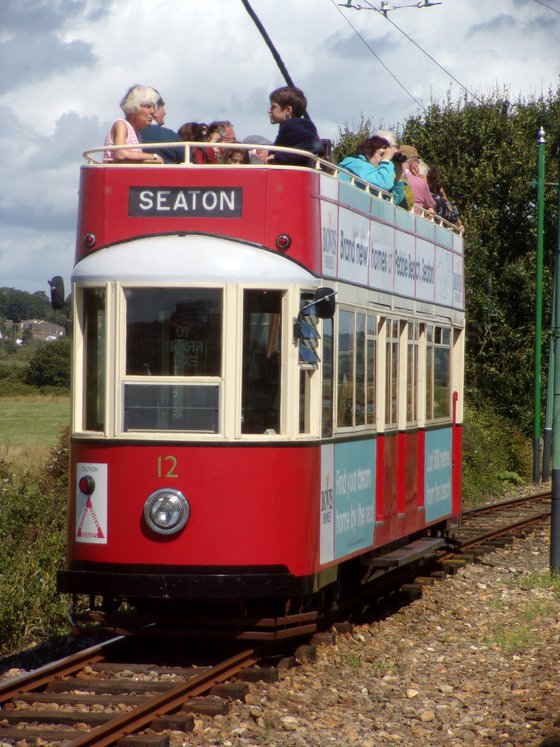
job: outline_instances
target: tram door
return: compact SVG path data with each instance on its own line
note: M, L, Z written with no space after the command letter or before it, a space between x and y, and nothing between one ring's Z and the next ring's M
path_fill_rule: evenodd
M280 433L281 340L281 316L282 292L271 290L245 290L244 295L243 320L243 361L242 384L242 432L246 434L264 433L271 434Z

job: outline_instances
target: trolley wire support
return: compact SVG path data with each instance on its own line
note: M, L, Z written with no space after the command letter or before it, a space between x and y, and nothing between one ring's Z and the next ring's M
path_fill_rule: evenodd
M414 7L419 8L424 8L444 4L441 2L432 2L432 0L421 0L417 3L401 5L390 5L388 0L381 0L380 7L376 7L369 3L366 5L353 4L353 0L347 0L347 2L337 4L341 7L351 8L357 10L372 10L381 13L386 17L388 12L404 8Z
M286 66L268 33L258 16L250 4L248 0L241 0L242 3L245 9L256 26L263 39L267 45L271 53L287 84L292 87L295 87L295 83L291 77ZM303 114L304 118L309 119L310 117L306 109Z

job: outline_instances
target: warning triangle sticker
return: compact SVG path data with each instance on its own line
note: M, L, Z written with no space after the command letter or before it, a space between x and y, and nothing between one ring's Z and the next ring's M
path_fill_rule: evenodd
M104 539L104 535L101 529L99 522L97 518L90 498L88 497L83 511L80 520L77 533L77 538L91 538Z

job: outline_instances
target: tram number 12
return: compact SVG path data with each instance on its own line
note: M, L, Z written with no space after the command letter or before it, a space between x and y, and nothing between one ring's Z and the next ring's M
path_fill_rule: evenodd
M157 457L157 477L174 478L178 478L179 476L175 470L177 466L177 459L171 455Z

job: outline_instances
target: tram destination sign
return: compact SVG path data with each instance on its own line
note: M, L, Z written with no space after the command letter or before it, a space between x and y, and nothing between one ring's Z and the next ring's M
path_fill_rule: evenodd
M128 213L130 217L194 217L233 218L242 216L243 189L238 187L132 187L129 190L129 208Z

